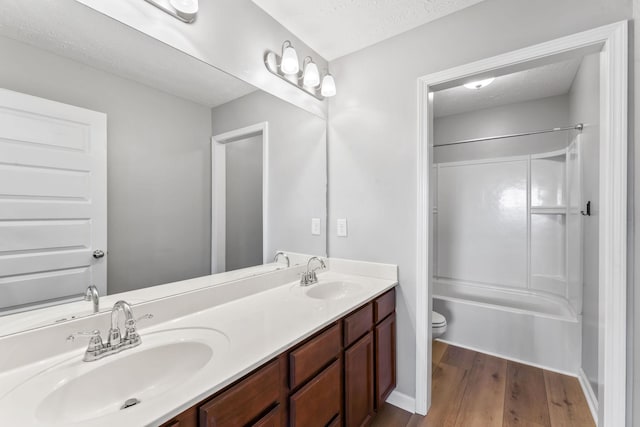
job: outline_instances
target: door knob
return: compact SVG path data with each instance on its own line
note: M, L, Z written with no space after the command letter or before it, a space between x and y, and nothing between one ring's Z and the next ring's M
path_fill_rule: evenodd
M103 258L105 255L104 251L100 250L95 250L93 253L93 257L96 259Z

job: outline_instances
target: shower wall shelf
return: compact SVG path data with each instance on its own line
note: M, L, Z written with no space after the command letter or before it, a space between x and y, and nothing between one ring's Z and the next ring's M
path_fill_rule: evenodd
M550 215L553 214L562 215L566 215L567 211L566 206L532 206L530 210L530 214L546 214Z

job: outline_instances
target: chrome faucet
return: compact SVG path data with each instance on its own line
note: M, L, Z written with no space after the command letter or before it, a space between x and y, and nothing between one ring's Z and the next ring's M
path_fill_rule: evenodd
M93 304L93 313L98 313L99 311L99 293L97 287L94 285L90 285L87 289L84 296L84 300L87 301L91 301Z
M279 257L282 256L286 261L286 265L288 269L290 266L290 260L288 256L285 252L281 251L277 251L274 257L274 262L277 262Z
M302 286L306 286L317 283L318 281L316 273L316 270L326 268L326 263L320 258L315 256L310 258L307 264L307 271L301 275L300 283ZM319 262L319 266L314 269L310 269L310 264L315 260Z
M154 315L148 314L134 320L132 307L126 302L121 300L114 304L111 315L111 327L109 331L108 342L104 343L101 337L99 329L89 332L80 332L70 335L66 341L71 341L78 337L89 337L89 344L82 359L87 362L98 360L102 358L136 346L140 345L141 339L136 329L137 322L144 319L151 319ZM125 314L125 332L124 337L122 337L118 322L120 310Z
M111 328L109 331L109 335L108 344L111 346L116 346L120 344L122 340L121 334L118 323L120 311L122 311L125 317L125 328L128 333L130 322L133 322L134 330L135 333L135 321L133 318L133 312L130 305L121 299L114 304L111 314ZM125 339L126 341L126 334Z

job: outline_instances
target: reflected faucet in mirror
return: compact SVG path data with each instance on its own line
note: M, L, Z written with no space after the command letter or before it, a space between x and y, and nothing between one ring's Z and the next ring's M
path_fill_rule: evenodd
M278 262L278 258L281 257L282 257L285 259L287 268L291 267L290 266L290 260L287 254L282 251L278 251L275 255L274 258L274 262Z
M85 301L89 301L93 303L93 313L98 313L99 311L99 293L97 287L93 285L92 285L87 288L84 298Z

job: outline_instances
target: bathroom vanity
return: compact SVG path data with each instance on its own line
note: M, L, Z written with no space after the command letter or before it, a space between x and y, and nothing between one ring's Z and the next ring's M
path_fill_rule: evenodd
M291 349L283 353L227 388L185 411L163 425L167 427L241 425L264 426L364 426L369 424L373 417L395 386L395 288L367 303Z
M327 269L319 273L317 283L301 287L300 278L307 266L299 266L199 289L133 306L133 318L147 317L139 326L140 345L97 360L83 361L88 342L81 340L67 341L67 337L80 331L108 330L111 318L108 312L0 338L0 347L12 350L0 358L0 410L4 422L15 425L52 426L100 426L123 425L172 426L227 426L244 425L267 426L361 426L370 424L376 411L394 389L396 380L396 340L395 307L397 276L397 266L332 259L327 259Z

